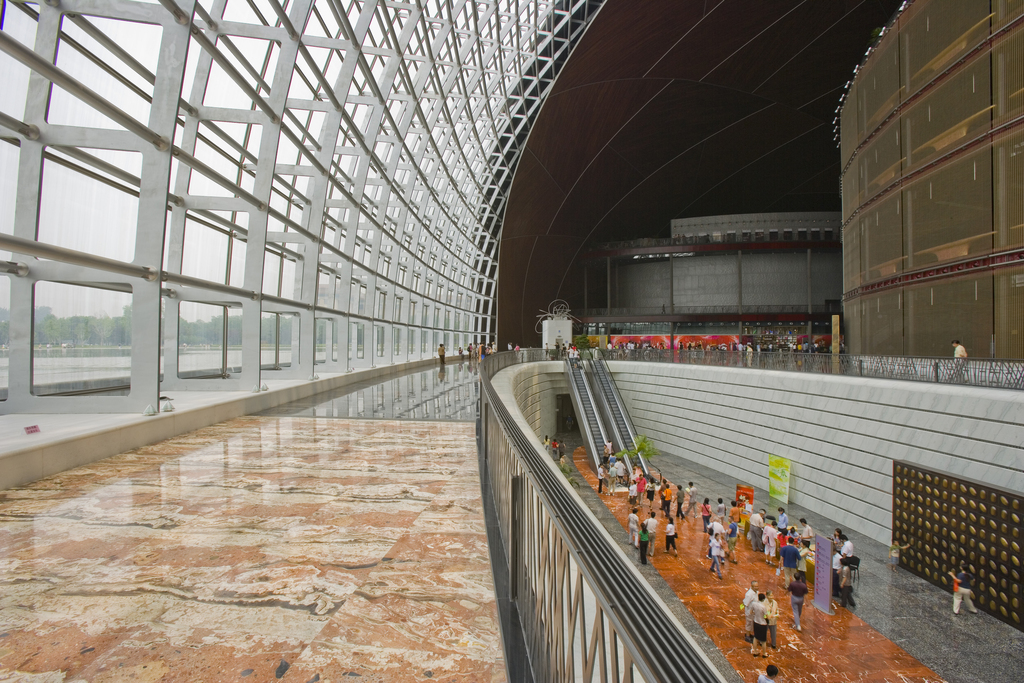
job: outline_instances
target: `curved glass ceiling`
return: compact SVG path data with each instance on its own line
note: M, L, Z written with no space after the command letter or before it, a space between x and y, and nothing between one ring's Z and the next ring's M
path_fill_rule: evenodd
M452 349L492 337L498 236L506 195L525 137L562 63L603 0L417 0L413 3L377 0L225 0L137 2L126 0L55 0L52 4L6 3L0 40L0 256L9 272L0 279L0 406L1 412L135 411L174 389L252 390L268 378L296 378L431 357L442 342Z

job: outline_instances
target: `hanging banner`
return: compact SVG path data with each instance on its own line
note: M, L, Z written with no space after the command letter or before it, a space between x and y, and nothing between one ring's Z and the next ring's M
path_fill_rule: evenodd
M832 539L821 535L816 535L813 559L814 569L814 593L812 604L821 611L829 615L834 614L832 607Z
M790 468L791 464L789 459L774 455L769 454L769 497L788 504L790 477Z

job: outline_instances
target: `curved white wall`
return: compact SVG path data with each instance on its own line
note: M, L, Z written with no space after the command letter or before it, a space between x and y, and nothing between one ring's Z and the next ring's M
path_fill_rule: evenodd
M684 365L615 361L608 364L638 431L651 437L663 453L689 459L759 487L767 488L767 462L770 452L792 460L791 502L887 544L891 528L892 460L903 460L1015 492L1024 492L1024 392L845 377Z

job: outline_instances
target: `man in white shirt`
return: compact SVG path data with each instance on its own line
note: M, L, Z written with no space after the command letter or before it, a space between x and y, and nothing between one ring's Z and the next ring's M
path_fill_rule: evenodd
M752 581L749 588L746 592L742 603L745 611L746 624L745 625L745 639L748 643L752 642L753 636L753 624L752 605L758 601L758 581Z
M655 512L651 510L650 518L645 521L646 526L650 540L648 546L648 553L650 557L654 556L655 539L658 523Z
M839 582L841 566L841 561L842 555L837 551L833 553L832 562L832 594L835 598L839 596Z
M854 547L851 541L844 535L840 536L842 543L840 552L842 556L848 557L852 557L854 552Z
M802 518L799 520L803 527L800 533L801 540L814 540L814 532L811 526L807 523L806 519Z
M755 512L749 518L749 531L753 552L761 552L763 549L762 540L764 521L761 513Z

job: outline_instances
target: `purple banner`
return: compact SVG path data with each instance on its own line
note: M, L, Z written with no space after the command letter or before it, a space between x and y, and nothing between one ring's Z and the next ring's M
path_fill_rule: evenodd
M832 580L832 558L833 552L832 539L821 535L816 535L814 559L815 569L813 605L826 614L835 614L831 608Z

